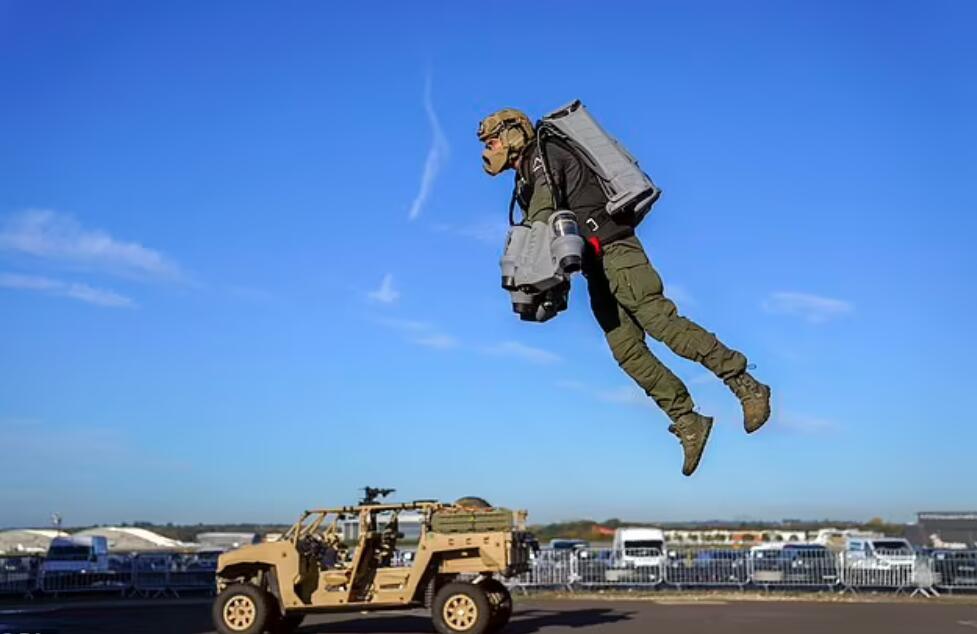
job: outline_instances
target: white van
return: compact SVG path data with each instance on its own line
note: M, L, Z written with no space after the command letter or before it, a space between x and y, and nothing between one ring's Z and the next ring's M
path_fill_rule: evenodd
M659 567L663 565L666 549L665 536L663 530L656 528L630 527L622 527L615 530L612 550L614 567L623 568L644 568Z
M845 555L848 562L855 567L875 569L887 569L895 567L911 568L915 562L915 553L913 547L905 538L875 538L849 537L846 544Z
M80 573L105 572L109 570L108 546L106 536L90 536L74 537L55 537L51 542L45 558L41 565L40 570L42 574L63 573Z

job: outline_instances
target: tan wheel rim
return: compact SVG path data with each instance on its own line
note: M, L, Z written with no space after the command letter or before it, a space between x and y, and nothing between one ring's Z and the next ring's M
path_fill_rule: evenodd
M231 629L235 631L244 631L254 624L256 617L256 607L254 601L249 597L245 595L235 595L224 605L223 616L225 624Z
M468 594L460 594L450 596L444 605L442 613L443 619L453 631L465 631L472 628L478 620L478 607L474 601Z

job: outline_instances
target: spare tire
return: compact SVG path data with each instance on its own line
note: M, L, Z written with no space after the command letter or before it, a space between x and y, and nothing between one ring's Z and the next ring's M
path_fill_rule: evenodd
M456 506L471 508L491 508L491 506L485 499L474 496L466 496L458 499L453 503Z

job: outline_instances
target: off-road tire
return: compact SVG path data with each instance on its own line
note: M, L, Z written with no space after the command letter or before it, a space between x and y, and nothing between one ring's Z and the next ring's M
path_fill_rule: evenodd
M272 604L268 594L261 588L251 584L237 583L227 587L218 595L213 604L212 615L216 629L221 634L259 634L264 631L269 622Z
M432 607L432 619L435 629L441 634L484 634L490 631L492 620L492 610L486 591L481 586L464 582L451 582L440 588L436 594Z
M508 589L499 581L493 578L479 584L487 593L492 611L492 616L489 631L494 632L502 630L507 624L512 615L513 607L512 597Z

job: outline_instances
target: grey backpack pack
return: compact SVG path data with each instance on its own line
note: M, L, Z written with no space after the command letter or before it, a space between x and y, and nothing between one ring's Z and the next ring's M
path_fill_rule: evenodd
M575 101L548 114L541 119L537 130L541 142L548 135L552 135L570 147L596 175L608 199L606 210L611 216L633 212L635 225L643 219L660 196L661 191L639 166L636 160L617 140L610 136L590 114L579 100Z

